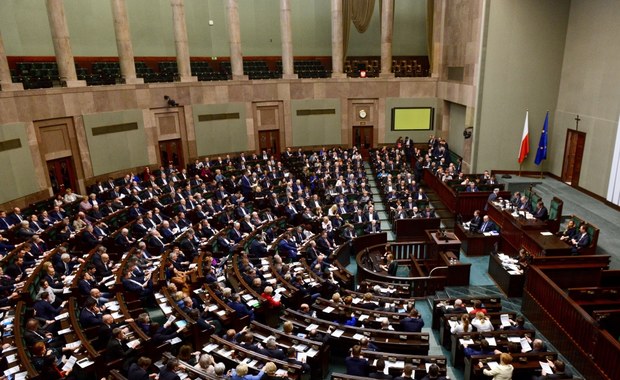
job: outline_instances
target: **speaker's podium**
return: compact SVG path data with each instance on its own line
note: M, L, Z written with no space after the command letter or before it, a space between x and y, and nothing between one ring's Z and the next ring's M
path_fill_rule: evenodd
M428 243L427 259L424 265L431 269L432 274L437 275L444 275L447 277L446 282L446 286L468 286L471 268L471 263L463 263L459 261L460 254L461 242L456 235L452 231L436 230L425 230Z

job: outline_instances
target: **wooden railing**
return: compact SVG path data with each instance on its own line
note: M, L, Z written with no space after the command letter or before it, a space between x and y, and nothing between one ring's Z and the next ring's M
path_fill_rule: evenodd
M620 343L606 331L601 331L595 320L580 307L559 287L545 274L545 266L534 266L529 269L523 298L522 310L525 315L562 353L587 379L620 379L620 368L617 364L617 360L620 355ZM574 272L573 268L568 268L569 271Z

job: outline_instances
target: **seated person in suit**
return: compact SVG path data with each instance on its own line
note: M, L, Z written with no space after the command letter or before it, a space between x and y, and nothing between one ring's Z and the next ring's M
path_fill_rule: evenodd
M136 363L132 363L130 367L129 367L127 379L130 380L149 380L149 375L147 371L150 366L152 362L150 358L146 357L140 357Z
M488 215L484 215L483 220L479 230L480 233L490 232L492 231L496 231L496 227L495 225L490 219Z
M394 256L391 253L387 255L386 259L387 261L385 265L380 265L381 269L382 269L388 272L386 273L391 276L395 276L397 275L398 267L398 262L394 260Z
M295 348L294 347L290 347L286 350L287 356L286 360L288 363L295 364L301 366L302 372L302 373L306 373L310 372L310 366L305 362L299 361L297 358L297 352Z
M543 201L538 201L537 205L536 210L533 211L533 216L537 219L542 221L546 221L548 218L548 211L546 207L544 205Z
M404 380L413 379L414 366L412 364L408 363L404 367L402 375L394 378L394 380Z
M99 326L103 323L102 319L102 315L98 306L95 300L91 298L87 298L84 306L80 313L79 320L80 323L83 328L87 328L93 326Z
M424 325L424 321L420 316L417 310L415 308L410 311L409 316L405 318L400 320L400 326L403 331L408 332L421 332Z
M246 304L242 302L239 294L233 294L231 300L226 304L234 310L235 310L237 318L241 318L248 315L250 319L250 321L254 320L254 315L253 310L250 309Z
M369 375L369 364L367 359L361 356L361 346L358 345L354 345L351 351L351 355L345 359L345 362L347 370L346 373L349 375L360 376L364 377Z
M428 373L427 374L422 380L446 380L446 377L442 376L439 375L439 367L435 364L431 364L428 369Z
M477 192L479 191L477 187L475 182L471 182L467 188L466 187L466 192Z
M369 376L371 378L378 379L391 380L394 378L390 375L384 373L385 367L385 361L381 358L376 361L375 368L376 366L376 372L370 373Z
M582 250L590 245L591 240L589 234L588 234L586 225L582 224L579 228L579 232L570 242L572 245L572 253L576 255Z
M561 240L569 242L577 235L577 229L574 220L570 219L572 220L569 220L565 230L557 233L560 235L560 240Z
M535 380L558 379L573 379L572 373L568 370L567 370L564 362L558 359L559 360L552 361L548 360L548 363L554 372L552 373L547 373L543 370L540 377L536 377Z
M531 212L532 210L531 204L529 200L526 196L522 196L520 200L520 204L518 206L518 210L523 211Z
M365 229L366 234L378 233L381 232L381 227L379 222L376 221L378 220L372 220Z

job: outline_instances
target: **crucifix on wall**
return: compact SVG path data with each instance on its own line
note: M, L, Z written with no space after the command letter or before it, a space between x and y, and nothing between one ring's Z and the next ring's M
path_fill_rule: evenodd
M576 121L576 129L578 132L579 121L581 121L580 117L579 116L578 114L574 120Z

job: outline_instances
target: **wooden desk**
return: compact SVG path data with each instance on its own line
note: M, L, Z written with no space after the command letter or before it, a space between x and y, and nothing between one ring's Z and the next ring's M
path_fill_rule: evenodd
M524 353L510 354L513 358L512 364L514 368L512 379L530 379L540 368L539 361L545 361L549 359L554 360L557 358L557 353L553 352L548 352L544 353ZM479 368L478 363L481 360L491 360L500 363L499 355L476 355L465 359L464 380L486 380L490 378L483 375L483 370ZM488 365L484 367L488 370Z
M445 238L438 238L438 230L427 230L425 231L429 244L429 257L433 259L439 259L439 252L446 252L448 251L453 252L457 259L460 257L461 242L454 232L446 231L445 234L446 234Z
M490 254L494 250L495 244L500 241L500 236L486 236L480 233L473 233L465 229L462 224L456 224L455 229L455 235L461 240L463 249L466 256L481 256Z
M521 338L528 336L532 339L534 339L536 334L535 330L497 330L493 331L480 333L476 332L452 334L451 339L452 343L451 348L451 353L452 365L459 368L464 366L464 357L465 359L464 347L461 343L461 339L473 339L475 344L469 345L476 349L479 349L482 339L489 337L495 338L497 344L496 349L505 352L509 352L509 347L511 343L508 341L508 337L517 337Z
M509 297L522 297L525 281L525 273L517 274L510 274L507 269L504 268L500 259L497 254L492 254L489 259L488 272L490 276L497 284L500 289Z
M498 226L501 230L500 237L501 235L502 250L509 254L513 254L517 252L521 249L526 231L535 231L539 232L548 230L547 223L536 219L528 219L520 217L515 217L507 210L505 210L491 202L488 202L488 215ZM536 251L541 251L541 249L536 249Z
M560 239L555 234L549 235L542 235L540 231L524 231L522 242L523 247L534 256L570 256L572 253L570 245Z

